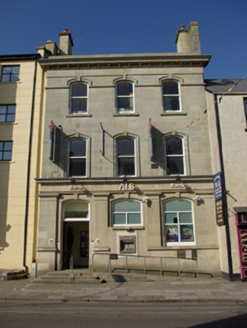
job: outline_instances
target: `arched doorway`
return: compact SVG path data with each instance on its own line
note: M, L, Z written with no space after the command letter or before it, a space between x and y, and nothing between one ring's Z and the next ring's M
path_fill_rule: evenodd
M73 255L73 268L85 268L89 266L89 206L88 202L78 201L69 201L64 204L63 213L63 266L62 264L63 269L69 268L71 255Z

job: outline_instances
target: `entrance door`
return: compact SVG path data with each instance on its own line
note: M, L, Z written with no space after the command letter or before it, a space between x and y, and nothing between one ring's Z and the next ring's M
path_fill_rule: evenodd
M63 257L63 268L68 269L70 265L70 260L72 254L73 256L73 268L84 268L89 266L89 222L64 222L64 226Z
M63 236L63 269L68 269L70 266L70 261L72 255L73 257L73 268L85 268L89 266L89 224L88 203L77 201L73 201L65 204L64 211Z

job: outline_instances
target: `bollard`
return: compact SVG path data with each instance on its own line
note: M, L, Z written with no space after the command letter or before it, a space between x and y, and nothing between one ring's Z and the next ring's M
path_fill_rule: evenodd
M73 254L71 254L70 261L70 280L73 280L74 279L73 270Z

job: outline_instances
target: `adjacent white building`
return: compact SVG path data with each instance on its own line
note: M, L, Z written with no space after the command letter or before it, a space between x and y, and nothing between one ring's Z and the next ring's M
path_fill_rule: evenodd
M206 80L207 100L211 147L213 173L221 172L223 192L222 197L223 225L219 224L218 231L220 251L221 269L223 276L230 277L230 279L238 279L240 275L242 280L247 280L247 183L246 168L247 156L246 152L247 146L247 80Z

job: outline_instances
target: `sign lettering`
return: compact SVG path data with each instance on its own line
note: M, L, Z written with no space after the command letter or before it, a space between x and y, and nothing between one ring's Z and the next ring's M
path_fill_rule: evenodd
M135 190L135 184L133 183L124 183L126 184L122 183L121 183L119 187L119 190Z
M83 190L86 188L82 185L70 185L69 188L71 190Z

